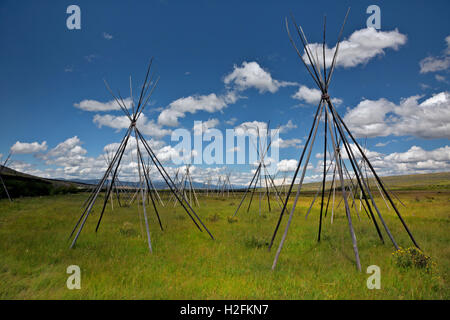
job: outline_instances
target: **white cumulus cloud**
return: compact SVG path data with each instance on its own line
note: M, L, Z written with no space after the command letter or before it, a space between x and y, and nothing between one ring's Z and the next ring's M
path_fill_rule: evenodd
M170 103L168 107L161 112L158 118L158 123L162 125L171 126L178 126L178 122L179 118L184 118L186 113L190 113L193 114L199 111L204 111L210 113L220 111L227 107L228 103L233 103L236 101L234 96L218 96L214 93L207 95L199 95L180 98Z
M355 108L348 110L344 117L344 121L355 135L359 137L369 136L368 137L395 135L393 136L404 136L409 135L427 139L440 138L450 138L450 94L447 92L440 92L420 103L421 96L413 96L402 100L398 105L383 98L376 100L362 100Z
M281 81L273 79L270 73L262 68L258 63L253 61L249 62L244 61L240 67L235 65L233 71L224 78L224 83L227 85L234 85L239 91L245 90L251 88L255 88L261 93L268 91L274 94L281 87L296 85L292 82Z
M85 111L106 111L121 110L120 106L119 106L115 100L113 100L106 102L102 102L94 100L90 100L88 99L74 104L75 107ZM131 108L132 99L130 98L125 98L123 101L125 105L127 108Z
M40 152L47 150L47 142L45 141L41 142L43 143L35 142L29 143L17 141L11 148L11 153L16 154L29 154L33 153Z
M337 58L336 66L340 66L346 68L354 67L361 64L365 64L373 58L384 54L384 50L390 48L394 50L398 50L400 46L404 45L407 40L407 36L401 33L397 29L390 31L378 31L373 28L365 28L353 32L348 39L341 41ZM322 56L322 43L313 43L309 45L314 57L316 56L316 51L319 58L319 65L323 67ZM326 62L327 67L331 66L333 57L336 47L332 49L325 47ZM303 56L305 62L310 63L305 52Z
M285 172L294 171L296 170L298 164L297 160L293 159L284 159L277 163L277 170L281 172Z
M445 38L446 48L441 56L429 56L420 61L419 66L420 64L420 73L425 73L442 71L450 69L450 35Z
M160 138L167 135L171 133L171 130L162 128L162 126L153 120L148 120L144 114L141 114L137 122L137 127L142 134L157 138ZM130 121L127 116L116 116L108 114L102 115L96 114L92 121L100 127L105 126L115 129L119 130L128 128L130 125Z

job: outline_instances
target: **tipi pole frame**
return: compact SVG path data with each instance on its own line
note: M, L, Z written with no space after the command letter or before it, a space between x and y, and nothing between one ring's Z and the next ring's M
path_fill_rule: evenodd
M151 159L164 179L173 193L177 189L169 175L160 162L147 142L143 137L139 130L136 127L136 130L144 146L149 154ZM215 239L209 230L204 224L195 211L184 197L182 195L181 199L174 193L180 203L191 218L195 222L187 207L192 211L191 212L206 231L213 241ZM184 205L182 199L186 202L187 206ZM165 176L161 173L164 172Z
M138 167L140 178L141 180L140 167L142 166L143 175L145 180L146 181L142 180L143 183L146 182L147 192L150 197L153 206L161 231L164 231L158 210L152 194L151 192L150 185L149 181L150 181L149 177L147 176L147 172L139 146L137 136L135 131L136 142L137 144L136 149L137 147L137 153Z
M322 185L320 184L311 203L307 212L305 216L305 219L306 221L311 211L316 199L318 195L322 189Z
M263 164L266 174L268 174L269 180L272 184L272 185L275 190L277 197L278 201L282 203L284 206L284 203L278 190L274 182L273 178L268 171L267 167L266 167L265 163ZM281 206L280 207L281 209Z
M192 180L189 169L188 170L188 177L190 188L191 189L194 196L194 199L198 207L200 207L200 205L198 201L197 194L196 196L195 188L193 186Z
M333 188L334 184L335 186L336 180L336 171L337 169L336 164L334 164L333 169L333 177L331 183L330 188L327 199L327 203L324 216L327 217L328 210L331 197Z
M159 77L153 85L148 95L146 95L152 83L153 75L149 82L148 77L153 59L153 57L150 62L140 94L139 101L135 109L133 100L132 102L133 114L131 116L119 92L120 101L112 91L105 80L105 84L108 89L119 106L128 118L131 123L109 166L103 176L102 180L98 183L94 194L89 201L84 211L70 234L69 240L77 229L77 232L72 242L70 247L73 248L90 214L100 192L104 186L113 169L113 173L111 183L107 188L105 192L105 197L102 210L95 230L97 232L106 208L106 204L113 188L119 167L130 137L134 128L137 145L139 148L139 138L143 144L145 149L156 167L170 189L200 231L206 230L210 237L214 239L211 233L203 223L183 195L179 198L178 194L179 190L173 182L147 142L136 126L138 120L159 80ZM145 206L146 196L142 187L141 193L145 215ZM130 93L132 96L132 86L130 77ZM149 248L151 252L150 238L148 238L149 242ZM147 181L147 190L151 192ZM142 155L139 156L142 163L143 163ZM189 209L184 205L183 201L186 203ZM140 174L140 180L142 183L142 177ZM203 229L200 226L197 221L202 225ZM143 166L145 176L145 166ZM149 230L147 227L148 235L149 237ZM138 164L140 168L140 165L138 158Z
M340 150L336 147L335 140L333 133L330 126L330 135L335 155L336 153L336 164L339 176L341 183L341 190L344 200L345 207L348 223L350 233L354 252L355 256L356 264L359 271L361 271L361 266L358 247L357 245L357 241L353 226L350 210L347 199L346 194L343 172L341 164L342 158ZM328 113L326 109L327 105L325 105L325 109L326 117L328 117ZM323 102L329 106L329 99ZM343 140L345 146L344 140ZM333 205L334 207L334 202Z
M255 192L258 184L258 179L260 184L259 197L261 202L262 179L261 172L264 165L265 168L264 158L270 148L272 141L272 137L268 133L268 129L270 124L269 120L266 131L268 138L270 142L266 143L266 146L264 146L264 151L261 144L261 140L259 132L259 127L256 128L257 134L257 141L259 137L259 149L255 144L251 138L250 140L254 146L256 150L258 159L258 166L240 202L233 216L234 218L242 205L248 193L253 186L253 192L252 192L250 201L247 210L248 213L253 199L253 197ZM261 216L261 203L259 211ZM253 185L253 181L255 184ZM270 207L270 201L269 204Z
M128 140L131 135L134 125L132 125L131 124L129 133L124 145L123 149L120 155L117 160L117 164L113 163L113 167L115 164L115 167L113 175L111 179L111 182L109 186L107 186L107 190L105 193L105 197L103 206L98 222L94 232L98 232L99 227L105 211L107 201L111 193L118 170L119 167L124 153L128 142Z
M381 240L384 244L384 240L383 238L374 214L368 201L365 193L367 190L367 193L371 199L372 205L373 205L384 228L395 248L398 249L398 246L395 240L383 218L374 200L370 190L366 184L360 168L356 162L356 159L345 135L341 127L337 121L339 119L335 116L338 115L335 111L333 106L330 100L328 100L328 104L330 111L339 133L353 169L357 178L360 187L363 193L364 199L369 209L370 214L374 223ZM358 175L358 171L361 176L361 180Z
M400 199L395 192L394 192L387 186L385 182L381 180L382 183L387 191L388 192L390 192L399 202L402 206L406 208L406 206Z
M183 175L179 181L179 187L178 185L179 190L178 190L181 195L187 199L187 195L185 190L186 184L186 174L183 174ZM174 204L173 206L174 208L176 207L178 203L178 199L174 196L173 200Z
M361 190L361 185L360 185L358 180L357 173L355 173L355 176L357 180L357 184L355 185L357 186L353 185L352 179L348 170L344 163L344 168L346 171L346 173L352 183L352 185L355 190L355 192L360 191L360 194L363 194L363 190ZM361 200L361 196L360 198L360 204L366 213L367 216L369 220L372 220L371 216L367 210L365 205L364 204ZM355 208L357 212L358 212L357 208ZM357 162L355 162L356 164L357 167ZM361 211L361 208L358 210ZM356 207L356 203L355 201L355 205ZM358 167L359 169L359 166Z
M331 101L328 99L327 103L331 113L333 122L338 130L339 135L347 154L351 165L355 173L355 176L362 191L364 196L364 199L369 210L372 222L373 222L380 239L384 244L384 239L381 232L374 214L366 196L366 190L371 200L372 204L377 212L380 219L393 244L397 247L395 240L384 221L373 198L369 189L368 189L363 176L360 168L356 162L356 158L355 158L350 146L349 147L348 142L340 127L336 122L333 111L333 107ZM330 117L329 113L327 108L327 116ZM358 172L361 176L361 180L358 174Z
M327 171L326 163L327 157L326 158L327 150L327 125L328 117L325 116L325 121L324 128L325 126L324 145L324 154L323 175L322 187L321 200L321 204L319 222L318 238L318 242L320 242L320 238L321 234L322 226L323 206L324 202L325 187Z
M305 220L307 220L308 217L314 204L316 199L318 195L322 190L322 186L320 183L319 186L316 192L313 200L305 216ZM333 152L333 157L331 158L330 163L326 171L326 175L328 175L329 170L333 167L334 163L334 154Z
M359 211L356 205L356 201L354 197L354 185L352 180L344 163L344 175L346 175L348 180L350 181L350 184L348 185L349 189L349 194L351 195L352 199L352 207L355 207L355 211L357 215L359 221L361 220L359 215ZM342 202L342 198L340 202L341 203ZM338 206L339 209L339 205Z
M142 160L139 149L139 145L136 133L135 127L134 127L136 143L136 154L138 165L138 169L139 179L141 187L140 186L139 190L141 194L143 211L145 224L146 228L147 240L149 248L150 253L152 253L152 249L150 232L149 227L148 218L146 210L146 191L144 182L142 177L141 170L141 166ZM142 168L145 173L145 167L142 167Z
M283 208L281 211L279 218L268 248L270 251L273 244L278 230L280 225L288 203L295 181L299 171L306 151L310 141L314 129L316 125L317 119L318 116L322 106L322 102L320 102L317 108L317 110L314 118L313 125L312 125L306 142L299 160L299 162L296 169L287 193L286 199L284 202Z
M165 205L158 191L154 185L151 179L149 180L150 184L150 185L152 189L150 190L154 191L162 207L165 207ZM147 174L149 177L149 172Z
M89 195L83 203L81 207L81 208L85 208L85 207L93 195L95 194L96 188L97 185L93 185Z
M269 191L269 187L267 181L267 173L265 169L265 166L264 168L264 181L265 179L266 192L268 204L269 212L271 212L270 198Z
M90 206L92 201L97 198L98 194L103 187L104 184L107 179L108 178L113 166L113 163L111 162L108 167L99 183L95 186L93 191L89 198L87 203L85 207L83 204L84 209L85 208L83 212L72 231L69 237L69 239L71 238L74 232L77 228L79 224L88 210ZM113 161L115 162L119 153L123 151L122 150L124 143L130 132L130 128L128 128L128 130L117 150L114 157Z
M258 170L257 176L254 184L253 189L251 194L249 203L247 209L247 214L249 211L251 206L255 191L256 191L257 185L258 180L260 175L261 169L262 166L260 165L257 170Z
M354 137L332 105L331 100L327 92L328 86L336 66L336 60L343 31L350 9L348 9L343 24L340 31L336 47L328 76L326 76L325 39L326 18L324 18L324 41L323 39L324 78L322 78L319 67L301 27L298 27L293 18L292 19L303 45L304 50L309 60L312 72L297 48L290 34L288 24L286 18L286 27L289 38L298 55L313 79L322 91L322 98L320 103L325 102L325 112L328 120L328 107L333 116L333 121L336 138L339 138L336 129L338 130L354 170L362 193L367 191L384 227L393 241L393 238L388 229L377 207L369 189L363 187L359 177L359 166L354 164L355 159L341 125L342 124L361 154L368 164L379 185L385 194L414 244L419 247L388 193L385 189L381 180L378 176L364 153ZM346 166L335 143L331 127L330 132L337 155L336 164L341 182L342 192L346 209L357 265L359 270L361 270L357 245L351 219L351 214L346 193L347 191L342 166ZM278 256L289 227L294 209L291 212L284 234L273 263L272 270L276 267ZM372 217L372 219L381 239L382 236L368 201L367 197L364 197ZM285 209L283 209L269 248L270 249L272 245L283 214ZM296 176L301 165L300 160L291 185L292 188L295 182ZM306 144L302 153L301 159L302 159L308 144ZM312 128L315 126L317 116L316 112ZM299 194L298 189L296 199L294 203L294 208ZM288 200L289 195L292 190L290 189L286 200ZM360 173L363 180L364 174ZM319 59L316 51L317 61ZM306 168L308 161L306 161L305 168ZM354 197L352 197L354 203L355 205ZM302 186L300 182L299 188ZM310 149L313 149L311 144ZM396 245L395 241L392 242Z
M126 144L131 134L131 127L129 127L125 136L124 137L122 142L118 148L115 155L113 160L112 160L110 165L104 175L102 179L97 186L96 191L94 195L89 202L81 216L70 234L69 239L71 238L77 228L79 228L70 246L70 249L74 247L81 232L85 224L87 219L90 214L94 204L104 184L112 169L114 164L121 153L122 156L125 150Z
M404 228L407 232L414 245L419 249L421 249L420 248L413 236L406 223L403 219L400 213L394 203L392 199L384 187L382 181L377 174L369 160L365 154L362 150L359 144L353 136L344 122L338 113L336 113L336 117L337 119L343 126L354 143L358 149L363 158L364 158L372 173L378 182L389 201L391 205L396 213Z
M161 198L158 191L154 185L151 179L150 178L150 163L148 158L147 168L146 172L149 179L148 180L150 184L151 190L151 191L155 192L156 196L158 199L162 207L166 206L164 204L164 203Z
M259 164L259 165L253 176L251 181L246 189L246 190L240 202L233 215L233 217L235 217L241 206L244 201L249 190L253 184L253 180L254 182L256 175L257 177L257 172L259 171L261 164Z

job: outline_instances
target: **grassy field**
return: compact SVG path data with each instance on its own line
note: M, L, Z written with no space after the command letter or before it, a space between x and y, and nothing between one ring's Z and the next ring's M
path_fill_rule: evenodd
M136 206L119 208L116 204L112 212L109 205L98 234L94 232L99 209L89 219L75 249L69 249L67 238L80 213L80 207L87 194L63 195L18 199L12 204L5 200L0 200L0 299L261 299L449 299L450 233L449 217L450 191L402 191L401 197L407 208L400 207L406 221L425 253L431 256L437 265L431 274L421 269L402 269L395 265L392 255L394 249L385 233L386 243L381 244L373 226L364 214L360 220L353 216L363 270L360 274L356 269L347 222L342 206L337 210L334 222L330 224L330 215L325 219L322 242L317 243L319 200L306 221L305 213L313 196L301 199L276 270L271 272L272 261L287 219L285 219L272 252L267 251L267 243L274 229L279 210L274 201L272 212L268 212L264 202L262 216L258 212L258 200L254 202L248 214L244 205L235 221L230 219L239 201L239 196L232 198L208 197L202 196L197 211L217 240L211 240L206 233L198 231L180 207L167 206L161 209L164 231L160 231L155 217L151 213L150 226L154 253L149 255L142 218ZM399 245L408 247L413 245L392 210L388 211L381 199L376 199ZM374 264L381 268L381 290L369 290L366 286L367 277L366 268ZM70 265L78 265L81 269L81 290L68 290L66 268Z

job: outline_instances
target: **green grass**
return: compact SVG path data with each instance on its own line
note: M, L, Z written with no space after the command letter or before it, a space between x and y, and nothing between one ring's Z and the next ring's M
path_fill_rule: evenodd
M280 211L274 201L272 212L268 212L264 202L262 216L258 212L258 200L254 202L248 214L244 204L236 219L231 219L240 198L200 198L201 207L196 210L217 240L211 240L205 232L199 232L180 207L167 206L160 211L165 231L160 231L154 214L150 210L150 225L153 249L153 255L148 252L143 221L136 206L120 208L116 203L112 212L109 204L98 234L94 231L100 207L96 205L94 214L89 218L75 249L69 249L67 238L81 212L80 207L87 195L81 194L18 199L12 204L5 200L0 200L0 299L7 299L374 299L449 299L450 238L449 217L450 193L429 191L402 193L401 197L407 208L400 207L405 220L424 251L431 256L437 267L431 274L417 268L401 269L395 265L392 255L394 249L385 233L386 244L381 244L373 226L363 213L360 221L353 214L363 272L358 272L355 266L347 221L341 206L336 212L334 223L330 224L330 215L324 221L322 241L317 243L319 200L307 220L303 217L313 197L302 198L298 206L276 270L271 270L273 258L287 219L283 222L272 252L266 250ZM381 199L376 199L393 234L400 245L407 247L413 245L392 210L388 211ZM366 268L373 263L381 268L381 290L368 290ZM68 290L66 268L74 264L81 267L81 290Z

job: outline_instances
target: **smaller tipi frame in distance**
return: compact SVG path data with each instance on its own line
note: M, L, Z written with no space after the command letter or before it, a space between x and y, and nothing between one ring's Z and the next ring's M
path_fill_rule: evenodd
M130 96L132 100L131 110L129 110L119 92L116 97L105 80L106 87L113 97L115 101L129 120L130 124L122 140L117 149L111 162L99 183L98 183L86 205L83 212L74 227L69 237L70 240L74 235L70 248L74 248L78 238L87 220L100 193L105 186L105 184L112 172L112 177L110 183L106 186L103 204L95 230L97 232L103 217L109 197L115 182L120 165L128 143L133 134L136 140L137 158L140 181L143 173L145 183L145 190L140 189L148 242L149 251L152 252L150 233L146 208L146 201L147 191L150 196L153 208L159 222L161 230L163 230L161 220L157 208L155 200L151 191L150 180L146 170L140 170L145 167L144 158L140 146L140 142L143 147L143 150L148 156L170 190L199 231L205 230L208 234L210 238L214 240L213 236L173 181L138 128L137 123L155 88L158 82L159 78L153 81L154 74L149 78L150 70L152 65L153 57L150 61L143 84L141 88L137 105L135 105L133 97L131 77L130 78Z
M114 210L114 194L115 194L119 207L122 207L121 199L120 194L120 183L119 179L120 173L120 168L119 171L114 182L114 186L112 186L113 190L110 196L111 210ZM108 167L109 167L114 156L112 152L107 152L102 155L107 166ZM112 171L111 173L109 178L112 178Z
M250 190L251 190L250 200L247 209L247 213L249 212L256 190L259 189L259 214L261 216L261 212L263 193L264 189L264 197L266 195L269 212L271 211L270 192L271 187L275 192L276 198L281 209L284 204L283 200L275 183L273 178L270 174L265 162L265 158L271 146L273 137L269 133L270 120L266 127L266 136L265 145L261 145L261 137L259 127L256 127L257 137L257 145L254 146L256 150L258 158L258 165L248 186L245 191L241 200L233 215L234 218L240 209ZM259 183L259 188L258 187L258 181Z
M145 190L146 181L145 180L143 174L139 174L139 167L141 166L138 166L138 182L136 182L136 186L133 189L133 194L130 198L128 202L128 205L132 205L135 201L135 200L139 198L140 190L143 189ZM149 184L151 188L151 192L153 192L158 199L162 207L166 207L159 193L154 185L152 181L153 180L149 178ZM151 169L150 162L150 158L148 158L147 162L147 166L142 169L146 171L147 172L147 176L150 177ZM150 191L147 191L147 203L150 203L151 196L150 195ZM139 199L138 201L138 207L139 205Z
M347 190L344 174L346 170L342 155L342 148L346 153L350 164L356 177L357 183L363 194L363 198L369 213L369 217L375 228L382 243L384 243L383 236L373 211L376 211L378 218L396 249L399 247L382 216L377 206L359 165L355 154L359 154L364 160L396 214L411 240L416 247L420 248L393 201L385 185L377 174L362 148L356 140L345 123L336 110L328 93L330 81L336 66L337 56L344 28L350 9L348 9L340 31L331 64L327 69L326 56L326 17L324 17L323 45L314 47L315 53L309 44L301 27L297 24L292 16L292 20L304 50L304 55L301 54L290 34L288 20L285 19L287 32L292 45L303 64L321 92L321 98L316 110L312 126L304 146L281 212L269 245L269 251L273 244L288 203L292 190L301 167L303 168L293 205L290 211L289 217L272 265L272 271L276 267L279 257L288 233L299 197L319 125L324 113L324 157L321 202L318 231L318 240L319 242L322 229L323 210L325 187L325 182L327 174L327 137L330 136L333 149L333 156L341 186L341 191L345 206L345 210L354 251L357 269L361 272L361 266L356 237L354 230L350 209L346 194ZM351 141L356 149L352 148Z
M234 189L230 178L232 174L232 171L230 170L226 170L222 176L221 174L222 180L221 178L222 182L221 186L219 186L218 191L222 197L226 197L224 196L230 197L230 193L231 191L231 195L234 196Z
M208 197L212 194L215 192L213 192L212 183L212 179L213 181L211 174L208 174L204 183L204 189L203 187L206 197Z
M183 167L181 167L183 171L181 179L179 179L180 169L178 167L175 176L175 183L178 183L180 192L183 194L186 199L188 199L190 204L200 207L200 204L198 200L197 193L195 189L190 171L191 169L191 164L187 164ZM174 208L178 202L174 198ZM193 201L194 198L194 203Z
M151 179L149 179L150 185L152 191L156 196L158 198L159 202L163 208L164 206L165 208L165 204L162 199L158 191L158 190L153 183ZM147 163L147 165L145 169L147 173L147 176L150 177L151 171L150 158L148 158Z

